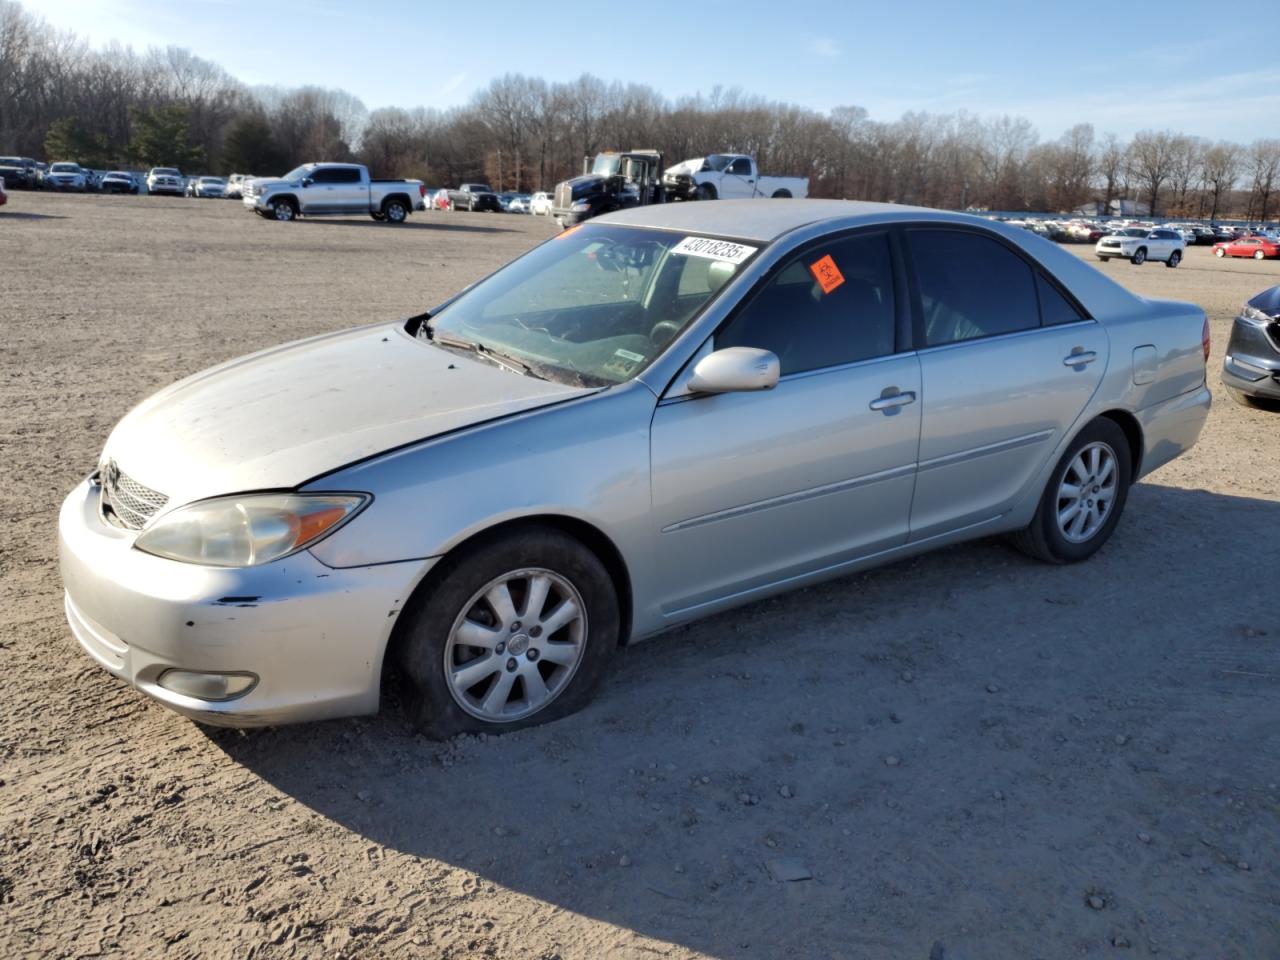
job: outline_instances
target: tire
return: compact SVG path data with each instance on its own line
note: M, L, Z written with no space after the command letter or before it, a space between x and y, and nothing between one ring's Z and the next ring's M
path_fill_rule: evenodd
M1261 260L1265 259L1265 254L1263 250L1257 250L1253 255L1253 259L1257 260Z
M1024 553L1048 563L1062 564L1079 562L1089 558L1109 539L1123 511L1132 479L1131 451L1124 431L1112 420L1100 417L1088 424L1071 443L1050 475L1035 515L1028 527L1011 536L1014 545ZM1071 507L1070 497L1064 495L1064 483L1080 479L1076 457L1081 457L1083 467L1088 470L1093 450L1099 453L1100 473L1106 473L1105 461L1109 455L1111 474L1115 479L1111 489L1110 504L1091 531L1088 527L1089 517L1073 538L1065 533L1076 525L1079 513L1091 514L1102 499L1088 494L1106 491L1107 479L1106 475L1089 490L1085 484L1076 483L1071 486L1085 488L1089 506L1070 516L1065 524L1059 522L1060 505L1065 500L1064 512Z
M1181 260L1182 256L1181 252L1177 250L1174 250L1164 264L1169 268L1177 268Z
M779 189L770 196L773 199L793 198L790 191L786 189Z
M381 212L371 212L370 215L372 219L378 222L385 222L387 218L385 214Z
M272 219L281 222L289 222L295 219L297 215L297 210L289 200L281 199L271 203L271 213Z
M714 186L710 184L701 184L696 187L693 199L700 201L716 200L718 195Z
M1134 265L1141 265L1146 261L1147 255L1146 248L1139 248L1135 253L1131 259L1131 263Z
M1103 262L1108 262L1111 258L1107 256L1099 256L1096 258Z
M503 529L463 547L457 555L447 557L415 598L396 634L397 658L406 683L405 703L418 729L430 739L443 739L465 732L498 733L552 721L582 709L602 681L619 642L620 622L619 603L613 583L600 559L576 539L551 528L533 525ZM539 638L539 622L550 622L566 602L572 602L583 614ZM548 584L545 603L537 615L525 609L535 576ZM548 699L531 710L528 680L536 673ZM510 603L505 616L484 597L491 586ZM458 643L459 633L486 641L485 647ZM555 635L560 656L553 660L548 642ZM450 676L459 666L470 671L455 683Z
M474 199L469 199L467 209L469 213L475 213L475 203Z
M1225 251L1221 248L1214 249L1214 255L1219 258L1224 258L1226 255Z
M383 218L389 223L398 225L404 223L408 216L408 210L407 206L403 200L396 198L390 198L383 202L382 211Z

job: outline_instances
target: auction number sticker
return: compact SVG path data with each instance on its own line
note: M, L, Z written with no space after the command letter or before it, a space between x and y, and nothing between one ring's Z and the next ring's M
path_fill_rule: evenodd
M758 248L729 241L698 237L686 237L671 250L672 254L700 257L739 265L756 252Z
M845 279L832 258L829 254L810 264L809 269L819 284L824 294L828 294L844 283Z

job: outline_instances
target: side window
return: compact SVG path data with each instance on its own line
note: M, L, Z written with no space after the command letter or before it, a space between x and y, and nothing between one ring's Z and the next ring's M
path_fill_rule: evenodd
M749 176L751 172L751 164L748 158L742 157L733 161L728 170L730 174L742 176Z
M878 233L850 236L813 247L781 268L715 338L715 347L746 346L768 349L779 357L782 375L817 369L892 354L895 348L895 312L892 269L888 235Z
M1032 267L998 241L973 232L942 229L914 229L907 233L920 294L926 347L1034 329L1041 323Z
M1037 271L1036 280L1044 326L1048 326L1075 322L1087 319L1065 295L1050 281Z
M312 182L316 184L330 184L336 182L334 175L337 171L330 168L323 168L312 171L311 176Z
M350 184L360 182L360 171L354 168L339 168L332 171L333 175L333 182Z

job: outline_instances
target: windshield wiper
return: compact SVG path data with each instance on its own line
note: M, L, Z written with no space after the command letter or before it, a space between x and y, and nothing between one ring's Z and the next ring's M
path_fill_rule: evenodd
M441 347L463 350L478 355L497 365L536 379L545 380L550 379L536 372L531 365L519 357L491 348L480 342L464 338L445 335L435 330L428 324L424 324L418 329L432 342Z

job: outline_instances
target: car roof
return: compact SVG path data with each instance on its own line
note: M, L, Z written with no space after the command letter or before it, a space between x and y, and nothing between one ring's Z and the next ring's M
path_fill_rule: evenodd
M800 227L824 221L836 221L859 217L873 219L887 215L918 214L942 220L989 223L974 217L921 207L863 201L796 199L756 199L666 203L634 208L605 215L600 221L770 242Z

